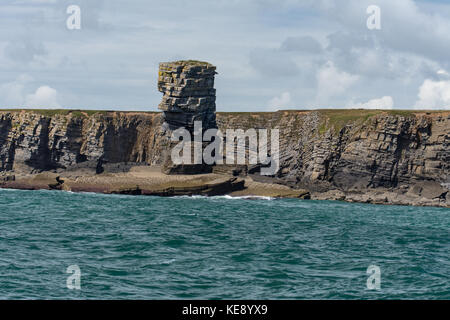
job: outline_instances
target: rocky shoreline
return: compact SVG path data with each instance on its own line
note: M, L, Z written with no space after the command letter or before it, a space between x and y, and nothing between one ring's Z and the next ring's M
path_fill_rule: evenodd
M280 170L274 177L263 177L250 166L213 166L213 173L207 174L209 180L237 176L248 184L272 185L281 186L290 190L308 190L312 199L327 199L374 203L450 207L449 176L450 156L450 112L411 112L407 114L396 114L390 111L374 111L354 110L348 119L337 118L338 112L349 113L345 110L319 110L315 111L285 111L255 114L239 113L217 113L218 128L244 128L255 127L280 128ZM161 114L141 112L92 112L61 110L13 110L0 112L0 187L26 189L49 188L47 184L56 184L56 175L68 179L77 174L84 183L79 182L73 187L73 191L105 192L98 179L103 175L118 176L126 174L134 167L146 167L155 168L162 165L165 146L161 130ZM159 171L163 181L199 179L205 175L165 175ZM116 184L119 188L123 183L133 188L137 184L125 177ZM49 173L54 177L42 184L37 177ZM248 189L243 190L230 193L250 195ZM255 192L255 195L267 195L271 192ZM160 191L151 187L149 191Z
M216 194L245 195L340 200L371 203L450 207L450 111L337 109L321 110L286 110L274 112L216 112L214 81L216 67L208 63L191 60L161 63L158 78L158 89L164 94L159 108L162 112L129 112L82 110L0 110L0 187L32 189L41 188L112 193L147 194L166 196L185 194L211 195ZM172 133L185 128L186 139L200 135L200 141L205 129L217 129L223 132L240 129L246 140L245 132L267 129L279 132L274 153L268 141L263 156L275 156L276 169L267 176L263 175L264 161L254 164L249 162L222 164L223 154L212 162L173 163L171 153L178 142L171 139ZM231 154L249 155L256 150L244 142L240 150L234 149ZM195 123L201 122L203 129L196 129ZM204 149L204 140L197 143ZM195 146L190 158L195 157Z
M92 192L108 194L117 194L140 195L169 197L174 196L192 196L197 195L208 196L223 195L240 196L244 195L249 196L286 197L291 198L310 199L310 194L307 190L291 188L283 185L256 182L249 178L238 177L222 174L176 175L168 176L162 173L160 166L143 166L131 166L127 172L105 172L98 174L92 172L77 170L63 173L47 172L33 174L5 175L0 183L0 188L31 190L59 190L75 192Z
M255 114L243 113L217 113L218 128L244 128L255 127L280 128L280 170L274 177L262 177L250 167L229 166L215 167L210 178L238 175L252 183L281 185L289 189L309 190L312 199L326 199L389 204L436 206L450 207L449 176L450 156L450 112L414 112L398 114L388 111L374 111L354 110L348 119L337 118L338 112L349 113L345 110L319 110L315 111L285 111ZM141 112L92 112L61 110L12 110L0 112L0 187L33 189L48 188L48 184L56 184L55 177L44 184L29 180L46 173L65 176L77 171L83 176L93 177L91 181L73 190L103 192L95 179L103 174L115 175L125 173L135 166L161 166L163 162L164 138L161 134L161 114ZM193 175L162 175L166 179L191 179Z
M118 194L167 197L180 196L206 196L229 195L233 197L245 197L251 199L255 197L286 198L321 200L333 200L349 202L394 205L450 207L446 199L442 196L441 189L436 189L434 184L425 183L415 193L406 189L401 192L399 190L378 188L364 192L356 191L344 192L337 189L321 192L311 192L307 190L288 186L270 178L262 180L258 175L250 175L239 177L223 174L175 175L167 176L161 172L161 166L131 165L122 172L116 170L106 171L100 174L95 174L94 170L73 170L65 172L52 172L8 174L1 177L0 182L0 188L9 189L34 190L59 190L75 192L91 192L109 194Z

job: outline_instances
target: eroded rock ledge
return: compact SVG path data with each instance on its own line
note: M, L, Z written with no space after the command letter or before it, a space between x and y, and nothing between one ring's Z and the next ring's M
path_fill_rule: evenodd
M215 173L224 176L241 173L247 185L254 183L283 185L291 190L309 189L312 199L333 199L377 203L444 206L450 207L450 111L390 111L368 110L319 110L315 111L284 111L264 113L216 113L216 121L219 128L280 128L280 169L275 176L262 179L257 172L244 170L233 170ZM163 152L168 147L162 139L161 126L164 121L160 113L51 110L2 110L0 114L0 182L3 187L33 187L30 179L47 172L58 174L64 181L69 178L82 180L95 189L96 179L106 175L119 176L130 172L132 167L161 165ZM41 184L34 182L34 186L47 187L49 183L57 183L53 180Z

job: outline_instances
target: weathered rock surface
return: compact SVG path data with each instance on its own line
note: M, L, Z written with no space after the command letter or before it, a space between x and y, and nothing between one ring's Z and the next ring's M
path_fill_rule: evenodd
M316 111L284 111L269 113L216 113L217 126L223 131L228 128L280 128L280 169L272 179L276 183L310 190L313 198L324 198L366 202L450 206L450 111L435 112L405 111L320 110ZM17 179L19 173L55 171L59 173L77 169L89 170L94 174L109 170L126 171L127 164L161 165L163 161L163 153L170 147L160 127L164 121L161 113L127 112L74 112L64 111L49 113L45 111L0 111L0 181ZM238 170L245 176L246 170Z
M202 121L203 127L207 129L215 127L216 95L216 91L214 88L214 78L217 68L206 62L196 61L188 60L190 61L178 61L174 62L160 63L158 81L158 88L164 95L158 108L164 112L164 121L173 129L184 127L189 130L193 130L194 126L194 121Z
M162 196L174 196L189 195L187 196L197 195L210 196L221 195L240 190L244 189L245 181L241 179L233 177L234 178L220 178L204 184L200 184L191 186L175 186L160 190L148 190L143 193L147 195Z
M362 202L385 203L450 206L448 201L450 174L450 112L433 112L349 110L322 110L318 111L283 111L272 113L224 114L218 112L217 121L219 128L280 128L280 169L273 179L276 182L311 190L314 198L342 199ZM387 202L385 196L370 200L364 198L379 191L390 193Z
M153 162L158 161L158 156L152 153L157 143L157 131L148 129L160 126L160 115L155 113L98 113L91 116L72 113L47 115L36 112L16 111L18 112L0 112L0 167L2 171L19 170L41 171L55 169L70 169L76 166L86 166L95 168L103 163L130 162Z
M174 164L169 151L178 143L170 140L174 130L181 128L188 130L191 136L191 141L194 141L194 123L197 121L202 123L202 131L212 128L216 128L216 106L215 102L216 98L216 91L214 88L214 78L217 68L206 62L189 60L187 61L181 61L160 63L158 81L158 90L164 94L161 102L158 107L163 113L163 124L161 130L163 138L168 147L163 154L163 171L167 174L189 174L208 173L212 172L212 167L206 164L202 161L195 163L192 149L192 164Z

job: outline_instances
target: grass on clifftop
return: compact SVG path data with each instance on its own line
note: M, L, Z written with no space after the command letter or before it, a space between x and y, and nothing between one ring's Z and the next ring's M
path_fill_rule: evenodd
M68 115L70 114L75 117L91 116L95 114L106 114L112 111L100 110L86 110L64 109L0 109L0 112L30 112L40 114L45 116L64 115Z
M418 110L382 110L374 109L376 110L360 109L322 109L317 111L323 116L323 118L319 127L319 134L325 133L329 128L333 127L335 132L337 133L347 124L351 122L359 122L364 123L370 118L374 116L379 114L386 113L392 115L402 116L407 117L414 117L417 112L422 112ZM431 112L430 110L425 112Z
M401 110L381 110L377 109L373 110L369 109L327 109L305 110L290 110L281 110L277 113L289 113L293 114L313 112L318 112L321 119L319 126L319 134L323 134L332 127L337 134L347 123L358 122L363 123L370 118L379 114L387 114L408 117L414 117L416 113L426 113L443 112L441 111ZM240 117L243 119L250 119L257 116L261 117L273 115L273 114L278 112L217 112L217 114L226 115L235 115Z
M329 128L333 127L336 133L340 131L347 123L352 122L358 121L365 122L369 118L382 112L383 111L377 110L348 110L329 109L325 110L319 110L319 113L323 116L319 128L319 134L324 134Z
M170 64L186 66L188 65L193 66L211 66L213 65L209 63L204 61L194 60L178 60L180 61L166 62L161 63L164 64Z
M59 114L60 115L67 115L71 114L74 117L84 117L88 116L89 117L96 114L101 114L105 115L109 112L108 111L98 110L78 110L56 109L51 109L47 110L39 109L34 109L30 111L32 111L46 116L51 116Z
M103 115L107 115L109 113L130 113L134 112L151 113L158 113L155 111L122 111L116 110L118 111L110 110L89 110L67 109L0 109L0 112L27 112L34 113L49 117L56 115L61 115L65 116L70 114L73 117L88 117L99 114Z
M337 133L348 123L358 121L364 122L373 116L383 113L393 115L407 117L413 117L417 114L421 113L432 114L438 114L444 112L450 112L443 110L379 110L357 109L327 109L305 110L298 110L290 109L290 110L250 112L215 112L219 115L230 115L240 117L242 122L246 122L250 125L252 124L257 125L259 119L263 119L269 117L278 119L277 115L288 112L294 114L313 112L319 112L322 121L319 126L319 133L323 135L329 128L333 127ZM113 113L138 113L149 114L162 113L159 111L133 111L111 110L91 110L69 109L22 109L0 109L0 112L31 112L50 117L56 115L70 115L73 117L89 117L95 115L105 115Z

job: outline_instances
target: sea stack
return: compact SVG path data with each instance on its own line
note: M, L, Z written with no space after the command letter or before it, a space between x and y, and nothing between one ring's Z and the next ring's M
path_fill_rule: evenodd
M193 137L194 131L194 121L201 121L203 131L212 128L216 128L216 91L214 88L214 79L216 72L216 67L207 62L189 60L185 61L165 62L159 64L158 86L158 90L164 94L161 102L158 107L163 113L163 123L162 128L165 136L170 139L171 134L175 129L184 128L191 133L191 140L194 141ZM170 151L176 143L170 141L163 162L163 172L167 174L187 174L208 173L212 171L212 167L203 163L201 164L185 164L175 165L172 161Z

